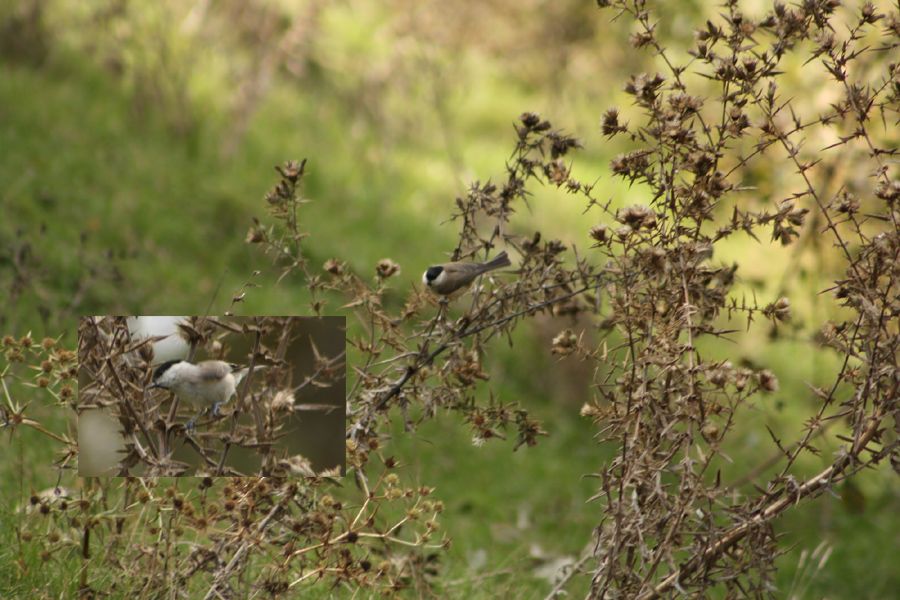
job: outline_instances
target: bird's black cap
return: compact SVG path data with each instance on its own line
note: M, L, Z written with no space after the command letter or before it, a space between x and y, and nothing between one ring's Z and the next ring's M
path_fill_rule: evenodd
M166 361L158 366L154 371L153 376L153 382L157 380L173 365L184 361L175 359L177 360L172 360Z
M426 279L429 281L433 281L443 272L444 268L441 266L433 266L428 268L425 274Z

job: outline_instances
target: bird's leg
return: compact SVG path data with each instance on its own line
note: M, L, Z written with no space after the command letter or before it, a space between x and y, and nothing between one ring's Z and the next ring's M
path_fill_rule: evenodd
M223 416L220 407L225 402L215 402L211 408L208 407L203 409L196 416L189 420L185 427L189 432L193 430L196 424L196 421L205 415L210 414L215 420Z
M446 316L450 301L450 299L446 297L440 297L438 301L439 303L439 310L437 320L440 324L446 321Z
M193 417L185 424L185 428L189 433L193 431L196 425L196 421L206 414L209 410L207 408L203 408L197 415Z

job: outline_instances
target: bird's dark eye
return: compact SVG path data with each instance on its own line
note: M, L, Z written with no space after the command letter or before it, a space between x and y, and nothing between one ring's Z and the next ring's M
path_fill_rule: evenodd
M425 276L428 281L434 281L443 271L443 267L439 266L434 266L427 269Z

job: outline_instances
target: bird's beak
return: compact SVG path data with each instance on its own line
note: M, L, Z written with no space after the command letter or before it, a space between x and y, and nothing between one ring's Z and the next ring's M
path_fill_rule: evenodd
M152 383L145 388L145 390L157 389L158 388L162 389L162 386L156 383Z

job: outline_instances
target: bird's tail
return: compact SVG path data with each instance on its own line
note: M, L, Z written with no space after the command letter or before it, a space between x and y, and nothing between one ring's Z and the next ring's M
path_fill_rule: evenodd
M505 267L510 266L511 262L506 251L502 251L501 253L489 261L482 264L482 272L486 272L492 270Z
M232 363L230 363L235 380L235 386L239 385L249 372L249 366L244 366ZM259 372L267 368L267 365L256 365L254 368L255 372Z

